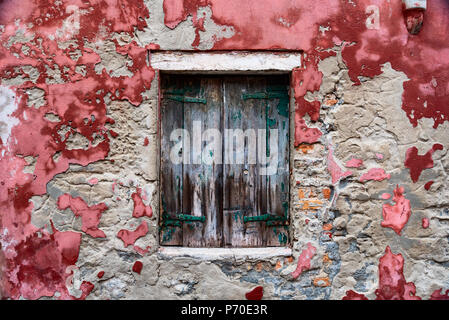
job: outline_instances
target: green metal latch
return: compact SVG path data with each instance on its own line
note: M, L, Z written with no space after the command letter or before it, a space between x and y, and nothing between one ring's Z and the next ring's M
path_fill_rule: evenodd
M165 97L171 100L172 100L185 103L199 103L206 104L207 102L207 100L203 98L185 97L187 96L179 95L165 95Z

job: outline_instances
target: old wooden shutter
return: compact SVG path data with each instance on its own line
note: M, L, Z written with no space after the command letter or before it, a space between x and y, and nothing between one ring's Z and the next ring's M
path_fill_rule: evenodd
M160 244L195 247L253 247L286 245L288 237L289 169L289 115L288 76L209 76L187 75L164 75L162 79L161 122L161 227ZM194 142L199 140L193 127L195 122L201 124L201 133L211 128L221 131L221 152L212 163L205 163L205 158L214 155L218 150L208 150L208 141L202 141L201 150L194 150ZM169 157L175 142L171 140L172 131L178 128L186 129L190 134L190 140L183 140L181 153L185 162L175 165ZM240 129L245 136L242 149L237 147L235 132ZM273 165L274 174L265 173L267 166L262 159ZM273 148L273 142L277 142L277 148Z

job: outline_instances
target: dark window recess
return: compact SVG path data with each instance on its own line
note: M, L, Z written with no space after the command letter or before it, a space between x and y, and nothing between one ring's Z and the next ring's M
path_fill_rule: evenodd
M221 76L175 75L161 74L161 136L160 241L161 245L195 247L250 247L285 246L288 242L289 207L289 76ZM224 129L241 129L240 135L235 131L237 137L245 133L243 147L238 147L238 139ZM172 133L176 129L185 129L190 138L181 139L179 133ZM220 140L220 148L207 149L218 136ZM200 143L202 150L198 153L199 127L205 140ZM220 136L204 134L209 129L218 129ZM276 173L263 172L270 164ZM171 153L178 157L178 161L172 161ZM278 137L273 133L277 129Z

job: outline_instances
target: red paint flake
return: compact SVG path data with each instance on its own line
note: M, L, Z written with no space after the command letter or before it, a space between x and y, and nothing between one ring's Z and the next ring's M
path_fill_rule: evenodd
M387 200L391 198L391 194L387 193L383 193L381 196L382 199Z
M148 232L148 226L146 222L142 221L140 225L133 231L125 230L127 229L122 229L118 232L117 237L121 239L123 242L125 247L127 247L130 245L134 245L134 244L138 238L145 236Z
M143 203L141 195L141 191L143 191L139 188L137 188L135 193L132 194L132 198L134 202L134 204L133 217L134 217L138 218L143 216L152 217L153 212L151 206L147 206Z
M385 170L381 168L372 168L367 172L362 175L358 180L362 182L371 180L380 181L391 178L391 176L390 174L386 174Z
M394 195L392 200L397 203L395 205L385 204L383 206L383 211L382 213L383 217L383 221L381 222L381 226L393 229L399 236L405 225L408 221L411 214L411 210L410 201L403 196L404 188L398 186L393 191Z
M428 218L423 218L422 221L422 226L425 230L426 229L429 227L430 223Z
M345 167L352 168L358 168L362 166L363 165L363 161L362 159L352 158L346 162Z
M70 208L76 217L81 216L82 222L82 231L86 233L95 238L105 238L106 236L104 232L98 229L98 225L100 221L102 214L108 207L103 203L95 205L89 207L84 200L80 197L74 198L69 194L64 194L58 198L58 202L57 202L59 210L64 210Z
M97 276L99 279L103 278L103 277L105 273L104 271L100 271L97 275Z
M384 157L384 155L380 153L377 153L375 154L377 159L382 160Z
M375 290L376 300L421 300L421 298L415 295L416 291L415 285L411 282L407 283L403 274L403 270L404 260L402 254L393 254L389 246L387 246L384 256L381 257L379 261L379 282L378 289Z
M413 282L406 282L403 272L404 260L402 254L393 254L389 246L387 246L384 255L379 260L378 273L379 277L378 284L378 289L375 290L376 300L421 300L420 296L416 296L416 288ZM367 300L365 296L351 290L346 292L346 296L342 300ZM441 289L436 291L432 294L432 298L439 298Z
M143 267L143 263L139 261L136 261L133 266L132 269L132 271L137 273L140 274L141 274L141 271Z
M306 125L305 120L300 117L297 115L295 115L295 144L294 142L295 147L303 143L307 143L311 144L317 142L320 138L322 136L322 132L317 128L310 128Z
M117 136L120 135L116 132L112 130L109 130L110 133L113 138L119 137Z
M52 297L57 290L61 294L60 299L72 299L66 287L66 279L69 275L66 272L70 266L74 265L78 258L81 239L81 234L76 232L67 231L61 232L55 229L52 223L53 235L44 230L40 230L40 235L34 233L14 246L14 237L8 233L6 229L2 230L0 237L3 243L2 250L4 257L4 262L2 273L3 278L1 284L3 293L7 293L9 298L17 299L21 296L27 299L37 299L43 296Z
M404 165L410 170L410 177L414 183L418 181L419 177L424 169L433 168L434 164L432 157L432 154L437 150L443 150L443 146L440 144L434 144L432 148L426 154L422 155L418 155L418 150L416 147L412 147L407 150L405 157L406 157Z
M149 145L149 141L148 137L145 137L144 141L143 146L148 146Z
M81 294L80 298L74 299L77 300L85 300L86 297L93 291L94 287L94 286L91 282L85 281L83 281L80 287L81 292L82 290L82 296Z
M88 182L90 185L94 185L98 184L98 179L97 178L93 178L89 180L88 181Z
M179 0L164 0L163 5L164 15L164 21L165 25L171 29L173 29L180 23L186 19L188 15L192 15L193 26L195 29L195 39L192 45L195 49L199 45L200 39L199 31L205 31L204 27L204 23L205 17L198 17L197 10L198 12L199 7L203 7L208 5L209 0L191 0L187 1Z
M247 300L261 300L263 296L263 288L262 286L258 286L252 290L251 291L246 293L245 296Z
M292 84L295 91L296 110L295 117L295 141L294 145L298 146L303 143L307 143L311 144L317 142L322 135L322 132L317 128L309 128L306 123L304 117L308 114L312 122L316 122L319 118L320 108L320 104L318 101L310 102L304 99L304 96L308 90L315 91L319 90L322 73L319 73L318 79L315 75L316 71L311 64L309 69L295 69L292 73Z
M321 85L322 73L318 71L316 63L319 62L312 57L305 59L305 67L300 69L295 69L293 72L293 83L295 90L295 98L297 107L296 111L296 115L303 119L307 115L309 116L311 121L316 122L320 116L320 102L318 101L308 102L304 97L307 92L319 91Z
M426 191L430 190L431 186L433 185L434 181L431 181L427 182L424 186L425 190L428 190Z
M329 147L328 158L327 157L328 163L328 171L330 172L332 179L332 183L334 184L339 181L339 180L348 176L352 175L352 171L345 171L345 173L335 161L333 157L333 152L332 147Z
M296 270L291 274L293 278L294 279L298 278L301 273L306 270L310 269L311 265L310 264L312 258L315 254L316 252L316 248L311 245L311 243L307 243L307 248L302 251L298 259L298 262Z
M148 253L151 247L149 246L146 247L146 249L144 249L139 246L135 246L137 245L133 246L134 250L142 256L143 256L147 253Z
M346 296L343 297L342 300L368 300L368 299L365 295L357 293L352 290L348 290L350 291L346 291Z
M436 290L432 293L431 298L428 300L449 300L449 290L446 290L445 294L443 296L442 291L443 289L441 288L437 290Z

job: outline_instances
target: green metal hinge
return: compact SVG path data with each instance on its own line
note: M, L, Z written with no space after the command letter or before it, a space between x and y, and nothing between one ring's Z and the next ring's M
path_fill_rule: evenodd
M243 100L252 99L277 99L288 98L288 94L281 92L258 92L260 93L256 93L242 94L242 98Z
M166 98L172 100L185 103L199 103L206 104L207 102L207 100L203 98L185 97L187 96L179 95L165 95Z
M164 221L163 219L162 226L171 226L180 227L182 226L181 221L173 219L165 219Z
M177 217L179 220L184 221L193 221L200 222L204 223L205 219L205 216L195 216L184 214L178 214Z
M263 214L265 215L253 216L245 216L243 219L244 223L251 222L264 222L262 221L268 222L281 221L285 221L288 219L284 216L278 216L270 214Z
M189 222L199 222L204 223L205 219L205 216L200 216L202 217L183 214L178 214L177 213L176 218L171 218L167 215L164 215L162 221L162 226L171 226L180 227L182 226L182 222L186 221Z

